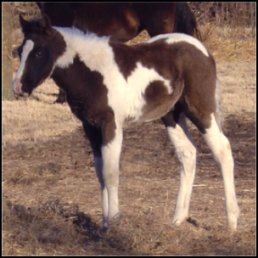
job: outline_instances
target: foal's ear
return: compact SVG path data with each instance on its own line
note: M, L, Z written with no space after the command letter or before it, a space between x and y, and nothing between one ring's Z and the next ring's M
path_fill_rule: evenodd
M45 14L43 14L41 19L39 21L40 26L44 29L47 30L51 28L51 23L49 17Z
M45 33L47 34L51 32L51 26L49 18L45 15L42 16L42 18L29 21L27 21L20 15L19 17L22 30L25 35L31 33Z
M22 16L20 13L19 18L20 23L23 33L24 33L28 30L30 23L31 22L26 21Z

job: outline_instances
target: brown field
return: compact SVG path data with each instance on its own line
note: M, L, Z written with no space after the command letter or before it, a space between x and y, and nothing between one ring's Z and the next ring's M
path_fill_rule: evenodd
M120 188L120 202L121 218L114 222L106 234L99 234L98 230L101 220L100 192L97 180L95 176L92 155L88 142L84 137L80 123L71 113L67 105L53 104L57 87L49 80L37 89L29 99L14 101L2 101L3 113L3 139L2 143L3 157L3 255L10 255L231 255L256 255L256 176L255 157L256 137L255 133L256 101L256 69L255 40L248 37L243 33L236 38L229 31L211 32L209 28L203 28L205 43L215 55L222 92L222 107L224 115L224 131L230 140L235 161L235 183L241 214L237 233L230 234L227 228L223 182L219 169L206 145L195 128L189 123L198 150L197 163L197 173L193 190L190 213L191 219L178 227L171 225L179 184L178 162L165 130L160 121L139 125L124 130L124 140L121 161ZM145 38L144 34L139 39Z

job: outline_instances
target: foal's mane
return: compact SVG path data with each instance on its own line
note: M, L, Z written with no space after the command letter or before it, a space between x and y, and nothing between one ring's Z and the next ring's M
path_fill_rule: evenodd
M52 28L62 33L67 34L72 38L80 40L85 40L89 39L94 41L108 41L110 38L110 36L99 36L95 33L90 31L85 32L75 27L63 27L53 26Z

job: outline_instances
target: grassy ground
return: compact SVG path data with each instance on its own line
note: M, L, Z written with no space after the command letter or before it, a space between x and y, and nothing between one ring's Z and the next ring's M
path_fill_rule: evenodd
M4 4L2 10L2 28L4 28L2 36L3 36L2 49L2 62L3 66L2 71L2 85L4 86L2 89L2 96L6 99L11 99L11 92L10 87L12 76L12 71L11 66L12 68L12 62L10 54L11 52L11 39L9 34L10 34L12 23L11 16L9 15L10 11L10 9L8 5Z
M241 212L238 232L232 235L228 233L225 213L223 184L220 172L209 150L195 128L190 125L198 151L197 174L194 186L190 211L191 220L177 227L171 225L179 183L178 163L173 148L168 140L165 129L159 121L125 129L121 161L120 198L121 219L116 221L105 235L99 234L98 227L101 220L101 210L99 188L95 175L91 151L88 142L85 138L79 122L71 113L67 104L61 105L53 103L57 89L50 80L39 87L29 99L16 101L2 100L3 114L3 198L3 255L10 255L231 255L256 255L256 214L255 161L256 71L255 40L248 37L248 30L236 33L232 30L224 31L209 27L202 27L204 42L215 55L222 89L222 107L224 111L224 131L230 140L235 161L235 173L236 189ZM134 43L147 38L144 32Z

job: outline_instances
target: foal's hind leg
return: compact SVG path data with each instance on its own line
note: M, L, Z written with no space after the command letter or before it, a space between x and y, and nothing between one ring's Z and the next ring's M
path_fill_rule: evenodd
M173 224L180 225L188 217L189 213L190 200L192 191L192 188L196 170L196 149L193 143L190 135L187 128L184 114L182 112L176 120L174 116L176 113L171 111L162 119L167 128L168 134L175 148L177 156L181 164L180 175L180 186L178 195L177 200L175 214L173 220Z
M234 163L231 150L230 144L227 138L220 129L213 114L211 114L211 120L210 127L205 130L205 133L203 133L203 136L211 150L213 154L215 159L219 164L222 172L224 183L225 194L226 200L226 206L229 226L231 230L237 230L237 221L240 213L236 197L234 181Z

